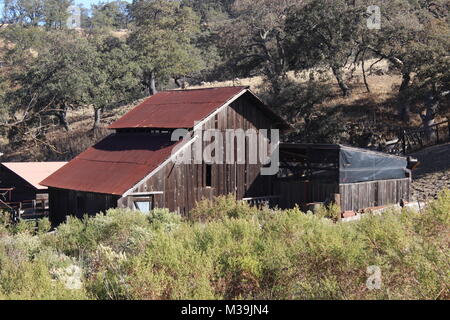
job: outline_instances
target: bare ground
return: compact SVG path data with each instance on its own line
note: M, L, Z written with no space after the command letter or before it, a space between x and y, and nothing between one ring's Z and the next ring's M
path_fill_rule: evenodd
M419 167L413 171L413 199L423 201L436 198L439 192L446 188L450 190L450 143L433 146L422 150L412 155L418 158L421 163Z

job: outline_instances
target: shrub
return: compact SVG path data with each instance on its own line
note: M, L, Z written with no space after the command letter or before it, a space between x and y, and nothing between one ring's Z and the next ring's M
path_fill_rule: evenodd
M251 206L247 203L243 201L236 201L234 194L230 194L226 196L220 196L213 199L214 200L205 199L197 203L195 207L190 214L190 218L194 221L201 221L205 222L215 220L227 218L240 218L253 215L257 213L257 208Z
M191 220L183 222L179 215L159 208L147 214L135 211L116 209L94 217L86 217L82 220L70 218L54 232L18 233L8 228L0 234L0 298L53 298L136 299L449 299L449 219L450 197L448 192L444 192L421 213L395 210L380 215L366 214L361 220L348 223L336 223L320 214L304 214L297 208L287 210L255 209L229 196L199 203ZM368 266L376 266L381 272L381 288L374 290L368 290Z

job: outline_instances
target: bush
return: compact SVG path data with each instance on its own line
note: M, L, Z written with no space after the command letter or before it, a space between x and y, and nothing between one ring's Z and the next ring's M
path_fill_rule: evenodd
M212 200L206 199L201 201L197 203L195 208L190 212L190 218L195 221L201 221L205 222L209 221L218 220L226 218L240 218L257 214L257 209L249 206L249 204L243 201L236 201L234 194L229 194L231 195L217 197Z
M447 190L422 213L393 210L382 215L366 214L361 220L348 223L337 223L325 218L333 208L324 210L324 214L304 214L297 208L286 210L255 209L240 201L236 201L230 196L202 202L195 209L190 221L183 221L179 215L159 208L147 214L135 211L116 209L94 217L86 217L81 220L71 218L52 233L40 232L35 235L25 232L17 233L9 228L0 233L0 298L26 298L163 299L449 299L449 235L450 194ZM367 285L371 265L381 270L381 287L371 291Z

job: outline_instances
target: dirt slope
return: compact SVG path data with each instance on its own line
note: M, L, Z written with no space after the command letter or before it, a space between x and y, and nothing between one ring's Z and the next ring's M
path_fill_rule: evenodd
M450 189L450 143L439 145L427 148L412 155L418 158L421 164L417 169L413 171L413 197L417 200L426 200L431 198L435 198L438 192L446 188Z

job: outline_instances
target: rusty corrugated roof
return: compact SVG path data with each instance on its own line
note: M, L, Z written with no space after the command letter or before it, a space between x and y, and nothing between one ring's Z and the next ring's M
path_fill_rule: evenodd
M130 133L131 134L113 134L79 155L59 170L40 183L48 187L98 193L122 195L162 163L169 158L173 149L178 142L172 142L170 133L157 135Z
M213 112L218 108L226 103L242 91L249 87L239 86L237 87L226 87L188 90L176 90L160 92L148 98L143 102L114 123L109 126L110 129L131 128L192 128L195 121L201 121Z
M35 188L39 190L48 189L44 186L39 184L40 180L41 181L59 169L68 162L2 162L1 164L5 167L19 176L30 184Z

